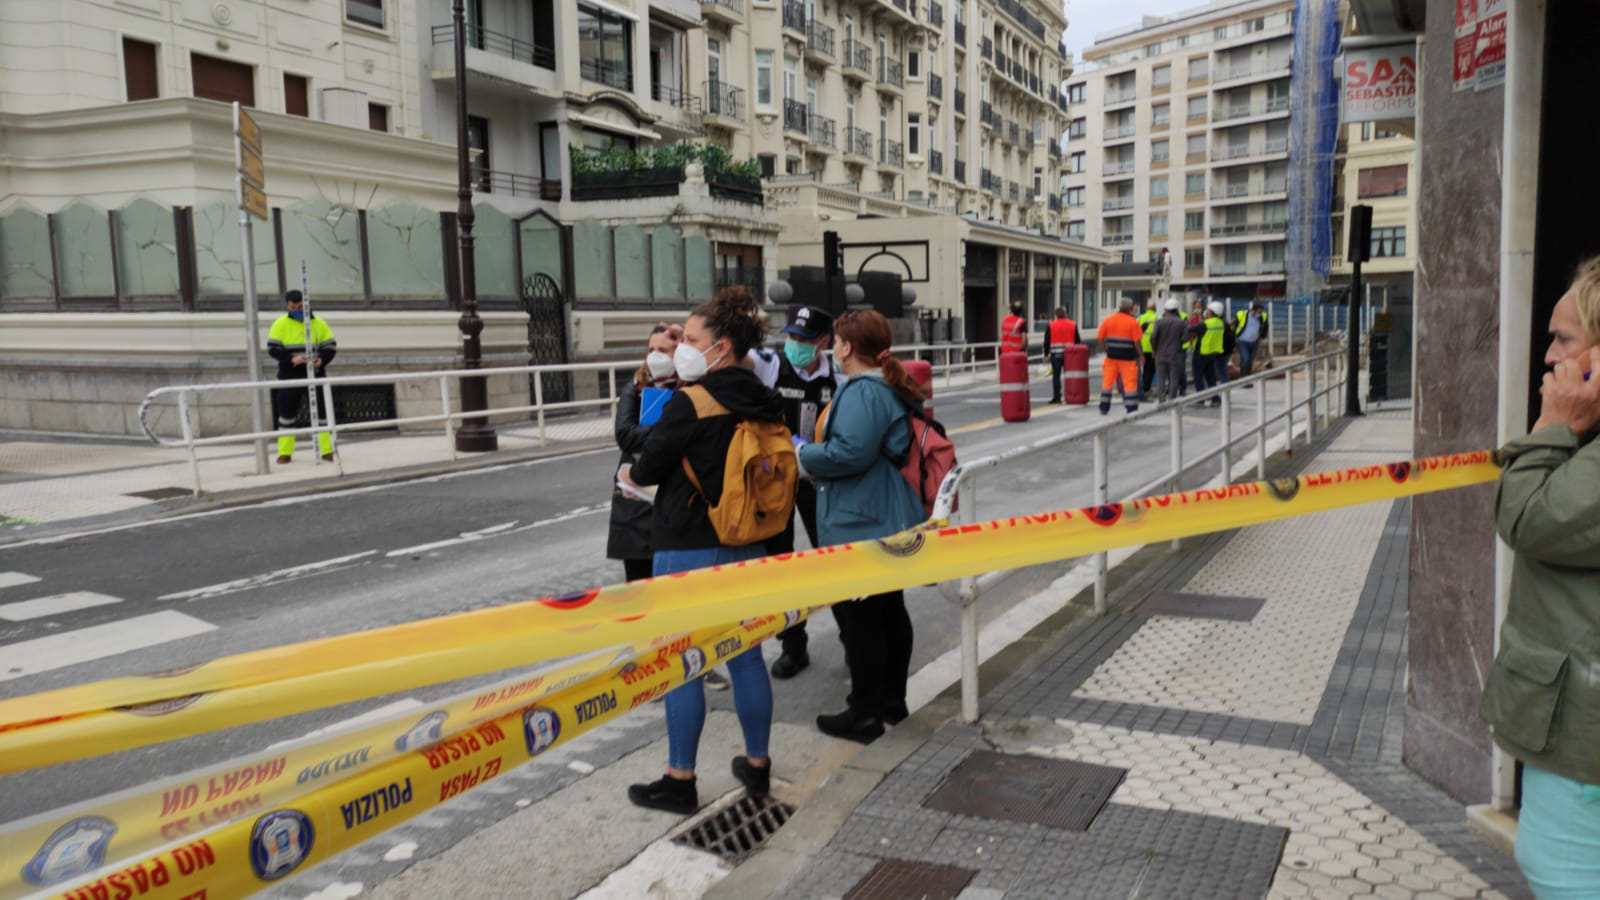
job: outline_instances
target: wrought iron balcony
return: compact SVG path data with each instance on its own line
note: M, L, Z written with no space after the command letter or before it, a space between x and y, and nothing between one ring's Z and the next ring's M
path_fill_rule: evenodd
M1014 181L1008 182L1007 189L1009 200L1014 203L1020 201L1020 185Z
M959 19L954 23L955 39L958 46L965 47L967 43L967 38L966 23Z
M807 23L807 46L806 51L808 55L821 55L831 58L835 56L835 32L833 28L818 20L813 19Z
M992 39L987 36L983 36L981 43L981 57L987 60L992 60L994 56L994 49Z
M899 61L886 58L880 59L878 81L880 86L887 86L897 89L902 89L904 84L903 66Z
M744 0L701 0L701 12L704 17L731 23L743 22L745 13L745 5Z
M1019 136L1020 130L1017 123L1011 122L1007 124L1004 134L1004 141L1011 144L1017 144L1019 141Z
M944 25L944 11L942 5L936 0L929 0L927 5L928 11L928 21L936 28L943 29Z
M783 110L784 130L804 135L808 130L808 112L807 105L793 99L785 98L783 102Z
M953 105L956 113L963 116L966 116L966 103L967 97L965 91L958 88L953 91Z
M743 90L725 82L707 80L704 84L705 96L705 116L731 121L741 122L745 121L745 103Z
M1048 207L1051 212L1058 214L1062 212L1062 205L1061 196L1057 193L1050 193L1048 200Z
M1026 9L1019 0L997 0L997 6L1037 39L1041 41L1045 40L1046 30L1043 22Z
M929 73L927 82L928 86L928 95L931 99L942 100L942 77L935 73Z
M872 53L870 47L857 40L846 40L843 45L843 57L842 61L844 73L847 77L854 77L860 80L864 80L872 74Z
M956 181L966 184L966 161L961 159L956 159L953 163L953 175Z
M928 165L930 173L936 175L943 175L944 169L942 152L937 150L930 150L928 156Z
M782 7L782 25L784 29L794 31L803 35L806 31L806 10L804 4L798 0L783 0Z
M898 168L904 168L904 155L903 146L900 142L887 138L881 138L879 144L879 154L878 161L882 165Z
M543 183L541 179L532 175L471 167L471 182L474 192L504 194L516 197L540 198L543 193ZM559 182L557 182L557 199L559 199Z
M1009 57L1003 52L997 49L994 51L994 58L995 68L1002 73L1006 73L1009 68Z
M873 154L873 139L872 134L861 129L845 127L845 154L871 159Z
M994 114L992 104L987 101L981 103L980 112L980 120L983 125L990 127L994 127Z
M580 75L585 80L601 84L624 91L632 92L634 82L631 61L616 62L599 59L581 59L580 64Z
M811 144L831 149L837 149L836 130L835 120L814 114L809 115L807 134L808 140Z
M480 26L468 25L465 31L467 43L469 47L553 71L556 67L555 48L486 29ZM454 41L454 26L450 24L432 27L432 41L434 45L451 45Z

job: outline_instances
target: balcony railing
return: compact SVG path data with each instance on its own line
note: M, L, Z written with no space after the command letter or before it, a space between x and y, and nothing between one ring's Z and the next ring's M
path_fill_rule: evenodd
M959 19L954 22L955 39L958 46L965 47L967 43L967 36L966 23Z
M1009 200L1014 203L1019 201L1021 192L1019 184L1014 181L1008 182L1007 189Z
M656 101L676 108L691 116L699 117L703 111L703 105L700 97L683 90L659 83L653 83L651 87L652 99Z
M994 56L994 49L992 40L989 36L984 36L981 41L981 48L980 52L983 59L992 60Z
M956 159L953 163L953 175L956 181L962 183L966 183L966 161L961 159Z
M1261 196L1285 193L1287 189L1287 180L1272 180L1263 182L1238 184L1227 184L1213 189L1211 193L1211 200L1233 199L1242 197Z
M786 97L783 102L783 118L785 131L806 134L808 129L808 112L806 104Z
M942 175L944 170L942 152L937 150L930 150L928 156L928 165L930 173L937 175Z
M665 166L621 171L575 172L572 176L572 200L577 201L632 199L659 196L676 196L684 176L683 167Z
M991 191L992 171L986 168L980 170L980 180L979 184L981 189L985 191Z
M1114 246L1132 243L1133 239L1133 234L1129 233L1108 234L1103 237L1102 243L1106 246Z
M1062 212L1062 205L1061 196L1056 193L1051 193L1048 198L1048 207L1051 212L1058 214Z
M517 197L542 198L544 194L542 179L530 175L472 167L471 172L471 183L474 191L482 193L502 194ZM559 199L559 182L557 182L556 200Z
M984 125L993 127L993 108L990 102L985 101L980 104L980 122Z
M705 99L705 114L710 117L717 117L741 122L745 120L745 103L742 89L727 83L718 81L708 81L704 83Z
M1103 199L1103 211L1119 211L1133 208L1135 199L1131 196L1125 196L1123 197L1111 197Z
M1223 159L1236 159L1267 155L1281 154L1287 152L1288 146L1288 139L1280 139L1252 145L1230 145L1218 148L1214 153L1214 158Z
M1107 128L1105 133L1102 139L1107 141L1118 140L1131 137L1135 134L1136 126L1132 124Z
M835 32L833 28L818 20L813 19L807 23L807 51L831 57L835 56Z
M1271 221L1266 222L1235 224L1226 224L1213 226L1210 230L1210 237L1233 237L1266 234L1278 234L1286 231L1287 225L1286 221Z
M1020 128L1016 122L1009 122L1006 127L1005 134L1005 139L1007 143L1015 144L1019 143Z
M1284 274L1284 262L1261 262L1259 263L1212 263L1210 271L1212 276L1273 275Z
M806 10L804 4L798 0L783 0L782 7L782 25L784 29L791 30L802 34L806 33Z
M465 31L468 46L480 50L553 71L556 67L555 47L538 44L478 26L468 25ZM431 32L433 45L454 45L454 25L447 24L433 27Z
M701 0L702 13L714 17L741 19L745 16L745 0Z
M935 73L929 73L927 82L928 86L928 95L931 99L942 100L942 77Z
M713 197L760 206L764 206L764 195L760 177L730 172L712 172L706 176L709 191Z
M994 59L995 67L999 72L1004 73L1009 72L1009 57L1002 51L996 49L994 53Z
M1170 150L1165 151L1152 151L1151 159L1152 163L1159 162L1166 162L1170 160Z
M872 70L872 55L870 47L857 40L845 40L843 47L843 65L846 70L854 69L859 71L859 77L864 77L870 74Z
M903 146L900 142L887 138L882 138L879 142L879 154L878 158L879 164L899 168L904 168L904 155Z
M1040 79L1038 75L1030 72L1028 75L1029 88L1034 94L1042 96L1040 88L1041 88ZM1050 97L1050 102L1054 103L1054 97Z
M845 154L871 159L873 154L873 139L872 134L861 129L845 127L845 133L846 141Z
M601 84L620 90L629 92L633 90L633 74L630 62L618 62L596 59L582 59L580 63L580 76L585 80Z
M936 28L943 29L944 25L944 11L942 5L936 0L929 0L927 5L928 11L928 21Z
M1106 99L1104 102L1106 106L1116 105L1134 102L1137 98L1137 93L1136 89L1127 89L1114 92L1108 92Z
M966 116L966 103L967 97L965 91L958 88L953 91L953 106L955 111L962 116Z
M1217 108L1213 115L1213 121L1225 121L1233 119L1272 114L1284 111L1289 108L1289 97L1279 97L1255 103L1237 104Z
M1037 39L1041 41L1045 40L1046 29L1043 22L1026 9L1019 0L998 0L997 6Z
M1212 83L1217 84L1254 77L1271 75L1291 72L1291 61L1287 59L1279 61L1273 61L1261 64L1247 64L1229 67L1216 73Z
M896 88L903 88L904 81L903 66L899 61L886 58L880 59L878 79L879 85L887 85Z
M829 148L837 148L835 120L812 113L809 117L807 133L808 140L811 144Z

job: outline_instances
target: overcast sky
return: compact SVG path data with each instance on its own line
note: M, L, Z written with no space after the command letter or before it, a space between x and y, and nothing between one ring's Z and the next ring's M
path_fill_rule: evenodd
M1093 43L1095 34L1139 23L1143 15L1163 16L1205 4L1208 0L1064 0L1068 27L1066 33L1067 46L1076 59L1081 59L1082 51Z

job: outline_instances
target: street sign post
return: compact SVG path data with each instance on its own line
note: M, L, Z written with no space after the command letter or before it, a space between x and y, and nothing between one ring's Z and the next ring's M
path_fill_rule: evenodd
M264 190L264 170L260 129L249 113L236 101L233 105L233 122L235 138L237 199L240 212L241 256L243 297L246 331L246 351L250 382L261 378L260 341L253 247L253 223L255 218L267 219L267 202ZM265 432L266 420L262 393L255 389L251 394L252 430L258 434ZM255 441L257 474L267 474L269 467L266 438L258 437Z

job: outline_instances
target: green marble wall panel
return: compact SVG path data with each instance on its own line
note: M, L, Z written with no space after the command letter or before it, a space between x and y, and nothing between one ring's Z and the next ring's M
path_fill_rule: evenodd
M114 231L122 295L128 296L177 296L180 291L176 230L173 208L139 197L117 211Z
M56 256L62 297L109 297L115 293L109 223L106 211L82 202L74 202L55 215Z
M443 299L445 295L444 259L439 213L408 203L400 202L367 212L367 224L372 293L376 297Z
M45 215L25 206L17 206L0 218L0 299L54 298L52 266L48 222Z

